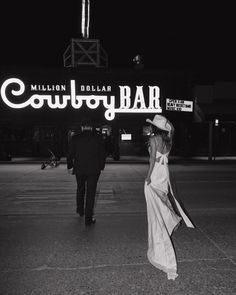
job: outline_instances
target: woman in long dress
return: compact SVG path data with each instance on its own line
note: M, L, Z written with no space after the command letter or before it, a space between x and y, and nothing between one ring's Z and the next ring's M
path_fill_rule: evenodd
M173 125L163 116L156 114L153 120L147 119L146 121L150 123L151 133L149 141L149 152L150 156L149 163L149 167L144 186L144 190L147 207L148 229L148 250L147 255L148 259L152 265L163 271L167 274L167 278L174 280L178 276L177 271L177 264L176 257L171 238L172 233L178 228L182 219L188 227L194 228L194 226L181 207L179 203L175 198L171 185L169 174L168 161L168 156L171 150L174 131ZM177 208L177 210L174 209L168 197L168 193L170 192Z

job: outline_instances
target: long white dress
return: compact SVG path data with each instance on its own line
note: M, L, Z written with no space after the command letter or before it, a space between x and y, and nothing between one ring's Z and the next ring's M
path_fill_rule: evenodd
M177 271L177 266L176 257L172 242L170 237L174 229L178 226L179 222L183 219L187 227L191 227L194 228L194 226L181 207L178 201L175 199L171 185L169 174L168 161L168 157L169 153L163 154L158 151L156 153L156 161L151 176L151 183L148 185L145 181L144 190L147 207L148 229L148 248L147 257L151 264L161 270L167 273L167 278L173 280L178 276ZM176 214L168 198L168 190L172 195L175 203L181 217Z

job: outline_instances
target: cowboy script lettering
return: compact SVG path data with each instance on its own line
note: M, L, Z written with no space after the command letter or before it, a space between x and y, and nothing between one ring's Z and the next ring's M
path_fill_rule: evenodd
M42 108L45 104L52 109L64 109L69 105L76 109L80 109L84 103L89 109L97 109L101 103L106 110L104 115L107 120L112 120L115 118L115 114L120 113L161 113L162 109L160 105L160 90L158 86L147 86L147 92L144 92L144 86L136 86L134 90L129 86L119 86L119 103L118 108L115 103L118 98L111 94L107 95L99 93L100 94L88 94L82 93L82 95L76 93L76 80L70 80L70 93L61 95L57 94L54 95L45 93L41 94L34 94L25 99L25 85L23 81L17 78L9 78L1 85L1 96L4 103L11 108L20 109L30 106L33 108L38 109ZM21 97L21 102L13 102L17 97ZM146 99L145 95L149 96ZM60 90L64 90L64 88Z

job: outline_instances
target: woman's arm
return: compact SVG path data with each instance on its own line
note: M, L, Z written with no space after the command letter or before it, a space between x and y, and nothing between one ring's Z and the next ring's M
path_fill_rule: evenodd
M150 152L149 163L149 167L146 179L147 184L150 184L151 182L151 175L155 164L156 158L156 148L155 139L151 137L150 140Z
M168 124L171 126L171 130L169 134L169 136L171 139L171 141L173 137L175 132L175 129L172 123L168 120Z

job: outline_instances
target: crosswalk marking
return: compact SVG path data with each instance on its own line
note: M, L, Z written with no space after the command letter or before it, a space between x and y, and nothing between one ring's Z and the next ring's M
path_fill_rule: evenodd
M1 205L0 214L41 214L53 214L60 213L71 214L75 213L76 203L76 186L70 187L54 187L46 185L39 187L35 187L24 185L24 189L17 190L9 194L4 199ZM95 206L99 211L104 210L103 206L105 206L105 211L113 209L112 205L116 204L119 201L115 198L115 194L113 188L113 184L104 182L105 183L98 183L96 194Z
M70 203L70 204L75 202L75 192L68 191L58 192L53 191L53 192L44 191L40 193L39 193L38 189L37 192L26 192L23 194L17 194L13 200L11 201L15 204L31 203L50 203L54 202L58 204L59 203ZM100 188L96 193L96 199L98 204L108 204L115 203L113 191L111 187L107 187L105 188ZM47 194L45 197L45 193Z

